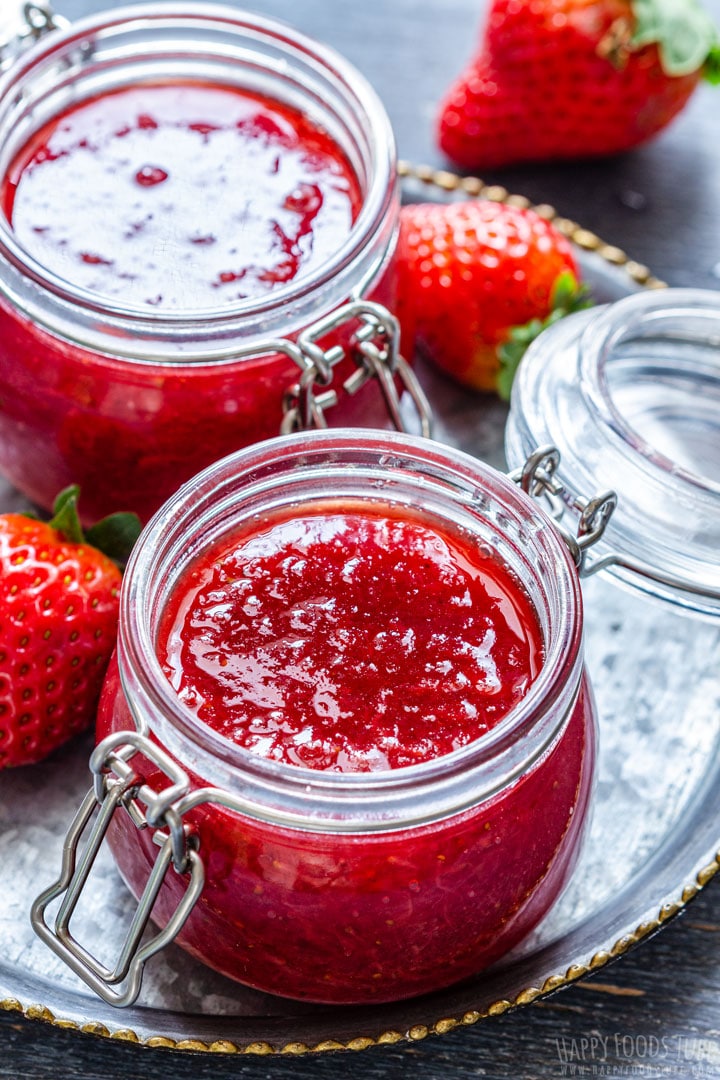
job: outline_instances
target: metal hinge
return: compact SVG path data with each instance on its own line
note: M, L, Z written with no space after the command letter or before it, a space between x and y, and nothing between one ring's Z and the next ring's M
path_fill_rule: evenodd
M54 13L49 3L41 1L16 3L11 0L2 0L2 10L0 14L0 72L5 72L23 51L39 39L52 31L62 29L69 25L68 20Z
M31 912L32 926L39 936L84 982L109 1004L122 1007L132 1004L139 994L145 962L178 935L204 887L205 873L197 841L175 805L189 791L189 779L171 758L145 736L125 730L106 738L94 751L89 763L95 779L65 837L60 875L57 880L36 899ZM112 969L93 956L70 932L70 923L103 841L116 813L127 813L137 829L152 829L152 839L159 849L117 959ZM161 887L171 871L186 878L185 891L165 927L143 943L143 938ZM139 753L171 782L159 792L146 784L131 766L130 761ZM49 906L58 899L62 900L50 926L46 916Z
M579 497L570 497L565 487L557 478L556 474L561 458L560 452L554 446L544 446L533 452L522 467L510 473L510 478L519 485L526 494L542 502L555 523L565 542L581 577L586 577L609 564L606 558L590 564L586 558L588 550L601 539L617 504L617 494L610 490L589 498ZM578 515L575 531L571 532L562 521L569 509Z
M353 396L372 380L378 385L391 420L396 429L402 431L415 427L424 437L431 437L432 420L431 407L411 367L399 352L399 325L397 320L383 305L359 299L350 301L299 334L296 343L285 341L283 351L292 358L301 370L300 380L289 386L284 396L281 433L286 434L307 429L327 427L326 411L339 403L338 390L332 386L334 367L347 356L352 359L357 368L342 382L342 390ZM317 343L326 334L348 327L351 334L347 345L334 345L325 350ZM407 424L401 405L401 396L405 391L415 413Z

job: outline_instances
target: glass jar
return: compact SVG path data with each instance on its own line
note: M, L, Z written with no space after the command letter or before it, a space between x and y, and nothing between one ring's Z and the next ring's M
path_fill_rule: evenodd
M0 84L0 176L43 125L85 100L102 98L123 88L182 83L231 87L295 109L326 134L357 178L362 203L345 242L318 266L263 295L210 308L165 310L98 294L46 268L20 243L5 214L0 215L0 468L14 484L39 505L49 507L58 491L71 482L82 485L84 512L90 521L117 509L134 509L146 520L186 479L232 450L278 433L284 413L286 428L322 422L339 388L341 423L380 426L385 407L380 393L350 394L367 376L367 349L376 346L371 360L389 354L393 372L398 326L382 305L395 306L394 258L399 208L393 136L383 107L363 78L339 56L281 24L231 8L173 3L113 9L49 32L12 61Z
M126 570L116 662L109 673L99 713L97 746L92 763L98 785L71 831L77 841L98 799L102 807L88 849L96 852L106 829L120 871L139 900L139 911L166 930L139 954L129 947L120 966L111 971L97 964L65 933L77 896L77 883L66 877L41 897L33 914L36 929L105 999L125 1005L137 994L142 962L171 935L201 960L236 980L272 993L319 1002L352 1003L395 1000L448 985L490 964L527 934L559 896L577 858L591 795L595 755L595 707L583 670L581 598L577 570L563 539L540 509L510 479L460 452L409 436L344 429L278 438L239 452L209 468L170 500L144 531ZM541 630L545 660L525 695L490 732L459 749L408 767L361 773L332 773L267 759L240 747L197 719L168 682L157 654L159 628L165 607L196 558L242 526L278 514L302 517L305 508L329 501L341 510L349 504L387 507L395 518L412 517L451 530L504 566L529 599ZM64 906L59 935L45 923L44 909L67 888L74 899Z

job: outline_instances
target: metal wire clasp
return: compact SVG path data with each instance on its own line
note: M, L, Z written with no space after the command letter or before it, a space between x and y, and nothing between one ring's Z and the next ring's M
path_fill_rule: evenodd
M31 912L32 927L42 940L107 1003L122 1007L132 1004L139 994L145 962L173 939L183 926L203 888L205 875L196 840L175 805L189 789L189 779L173 760L145 736L127 730L110 736L98 744L89 762L95 780L66 834L59 878L36 899ZM115 812L127 813L137 829L153 829L152 840L160 849L113 969L102 964L73 937L69 925ZM161 887L169 871L188 877L185 892L165 928L143 944L142 939ZM147 785L131 766L131 760L139 753L166 776L171 784L159 791ZM45 921L48 905L63 896L52 927Z
M0 16L0 72L5 71L28 46L51 31L64 28L69 25L68 20L54 13L50 4L39 0L15 5L16 16L11 18L10 14L6 12ZM7 0L1 0L4 6Z
M357 369L344 380L342 387L347 394L354 395L370 380L375 380L380 389L391 420L397 430L407 430L400 403L401 392L406 390L415 412L414 421L423 436L430 437L432 424L431 407L412 369L399 352L399 325L397 319L383 306L374 302L356 299L349 302L300 333L297 340L297 351L292 357L301 369L300 380L288 387L284 397L281 433L286 434L309 429L327 427L326 411L337 404L339 399L337 390L331 387L334 367L347 355L353 359ZM347 346L336 344L325 350L317 343L324 335L345 326L354 328Z
M600 540L617 504L617 494L610 490L590 498L576 497L570 498L565 487L557 478L556 474L561 458L559 450L553 446L544 446L533 452L522 467L510 473L510 478L521 486L522 490L535 499L542 500L566 543L581 577L587 577L606 564L606 559L589 564L586 557L588 549ZM575 533L570 532L561 521L569 507L579 515Z

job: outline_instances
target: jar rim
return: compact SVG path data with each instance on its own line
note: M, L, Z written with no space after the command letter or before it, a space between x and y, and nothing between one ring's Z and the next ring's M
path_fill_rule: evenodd
M433 821L472 807L499 791L549 751L567 721L578 696L582 666L582 605L578 577L565 542L545 514L504 475L462 452L411 435L336 429L275 438L239 451L208 468L183 487L146 526L128 564L122 590L118 656L125 695L139 730L152 732L181 763L192 761L191 771L231 796L224 803L253 816L300 828L316 828L319 818L330 831L371 831ZM515 529L523 544L534 545L554 594L549 600L543 667L522 700L490 732L464 747L417 765L371 773L329 773L264 758L234 744L203 723L177 697L164 673L154 649L154 629L163 603L157 593L169 587L163 576L170 566L177 581L179 544L194 556L218 523L225 525L240 483L245 500L251 490L265 495L263 468L299 481L331 460L354 481L372 458L382 461L383 481L434 485L446 495L452 482L467 496L463 512L481 497L496 502L508 533ZM410 463L419 470L411 481L407 479ZM477 514L489 520L488 506ZM262 803L270 792L272 809Z
M113 355L135 360L132 342L123 342L117 331L133 335L144 332L172 337L190 329L197 335L198 323L209 328L243 329L251 322L263 327L265 339L273 335L267 329L274 313L281 309L291 323L294 308L312 306L315 293L335 280L343 281L365 247L382 232L382 225L398 196L394 136L383 104L365 77L335 49L317 42L280 20L214 3L150 3L146 1L87 16L62 29L54 30L25 51L0 79L0 106L19 82L28 79L61 56L77 55L91 36L94 45L115 33L147 34L150 29L176 24L195 28L202 43L201 26L247 37L258 50L269 43L287 52L287 68L293 58L307 63L319 78L327 78L356 115L367 142L361 152L368 154L368 180L360 211L349 233L335 254L288 285L282 285L263 296L208 308L159 311L143 305L122 303L83 288L44 268L40 262L19 243L8 220L0 213L0 252L9 268L32 284L24 299L34 306L33 317L48 329L67 337L67 313L83 313L89 317L85 335L70 337L76 344L90 344L95 321L104 319L110 329ZM338 302L365 292L396 233L393 229L374 265L368 265L353 289L346 287ZM38 307L38 292L57 309L51 313ZM18 281L6 282L14 298L19 295ZM307 314L297 315L297 327L307 323ZM274 70L274 74L289 79L289 73ZM137 359L145 359L141 343Z
M689 311L696 311L704 306L698 291L674 289L665 294L642 295L642 304L633 296L604 307L581 333L579 375L585 386L589 406L596 414L599 422L604 424L626 444L631 454L637 455L641 465L667 473L698 489L720 495L720 481L699 473L675 460L652 442L620 407L613 392L608 371L614 349L621 343L628 329L628 322L635 316L643 320L643 333L663 335L663 324ZM717 324L716 336L720 341L720 309L715 302L708 310L708 314Z

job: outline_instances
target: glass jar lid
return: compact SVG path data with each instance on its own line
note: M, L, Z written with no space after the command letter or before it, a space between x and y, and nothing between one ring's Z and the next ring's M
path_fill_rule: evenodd
M635 294L613 304L578 313L546 330L527 352L516 378L506 436L506 453L511 468L521 465L536 447L552 444L562 456L557 472L567 507L594 491L610 488L618 494L618 506L598 546L596 568L605 570L629 586L703 614L720 615L720 294L711 291L667 289Z

